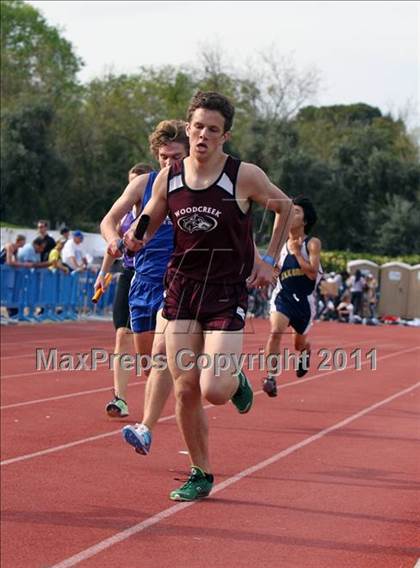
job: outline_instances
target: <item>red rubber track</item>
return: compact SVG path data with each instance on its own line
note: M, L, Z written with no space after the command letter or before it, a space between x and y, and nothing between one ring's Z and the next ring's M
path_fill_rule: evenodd
M35 348L57 348L62 352L88 352L92 347L113 349L112 323L78 323L2 328L2 466L2 568L67 568L71 566L141 568L215 568L294 567L327 568L413 567L420 556L419 535L419 492L420 336L419 330L399 327L374 327L318 322L311 331L312 351L311 371L301 380L291 370L281 374L279 396L272 400L259 390L263 372L249 371L256 393L254 409L247 415L239 416L231 404L208 408L211 455L216 485L211 497L195 504L175 504L168 499L168 493L183 482L188 472L186 449L175 423L173 398L168 401L163 421L156 427L151 456L141 457L122 441L119 430L126 423L139 421L145 380L134 375L129 389L130 418L110 421L103 412L112 392L112 375L105 365L94 371L35 371ZM332 350L343 347L348 354L361 347L363 368L355 371L352 359L344 371L318 371L320 348ZM258 353L267 339L268 321L249 320L243 351ZM365 353L377 349L377 371L371 371ZM282 346L292 349L290 335Z

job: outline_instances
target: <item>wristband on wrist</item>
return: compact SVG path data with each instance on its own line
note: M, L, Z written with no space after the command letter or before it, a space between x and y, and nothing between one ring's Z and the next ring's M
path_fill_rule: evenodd
M107 272L102 270L101 271L100 269L99 276L104 277L106 276Z
M266 254L267 255L262 256L262 260L267 263L271 265L271 266L275 266L276 264L276 263L275 259L271 256Z

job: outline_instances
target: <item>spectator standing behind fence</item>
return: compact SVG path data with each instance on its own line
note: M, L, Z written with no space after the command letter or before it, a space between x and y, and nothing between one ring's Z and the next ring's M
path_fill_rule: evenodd
M357 269L354 275L350 276L350 282L351 302L354 308L354 315L361 317L362 306L363 302L363 293L366 283L365 279L362 275L360 269Z
M73 232L73 237L67 240L63 248L62 253L62 259L64 264L72 271L78 271L86 269L88 262L82 244L84 237L83 233L81 231L77 230Z
M54 239L48 234L48 222L45 220L39 220L37 224L38 232L38 236L44 240L45 244L44 250L41 254L41 261L46 262L49 256L50 251L54 248L56 243Z
M61 253L66 241L61 238L56 243L55 247L50 251L48 259L49 263L49 270L59 270L69 274L70 270L68 266L64 265L61 257Z
M366 297L368 305L369 311L369 319L373 320L377 319L376 309L377 301L377 282L373 274L369 273L366 278Z
M17 254L19 250L25 245L26 241L26 237L23 235L17 235L16 239L14 243L7 243L0 253L0 264L4 264L10 266L18 268L20 267L29 268L33 266L33 264L29 262L21 262L17 260ZM12 308L6 307L7 311L10 318L15 317L18 313L18 308Z
M19 248L17 255L17 258L20 263L29 263L30 267L37 268L42 268L48 266L48 261L41 261L41 256L45 249L45 241L42 237L38 236L30 243L25 244L23 247Z
M0 264L5 264L10 266L19 267L32 267L32 263L26 262L22 262L18 261L17 256L19 249L25 245L26 241L26 237L23 235L17 235L16 239L14 243L7 243L1 251L0 254Z

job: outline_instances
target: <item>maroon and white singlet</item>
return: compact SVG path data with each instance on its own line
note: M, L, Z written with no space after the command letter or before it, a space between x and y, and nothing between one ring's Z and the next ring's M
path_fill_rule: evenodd
M243 213L236 200L236 184L240 161L228 155L222 173L213 184L205 189L193 190L186 185L183 160L172 165L168 178L168 206L175 233L175 248L168 265L166 280L166 295L163 315L168 319L195 319L201 322L204 329L217 329L234 330L243 327L247 303L246 278L250 275L254 260L251 211Z
M242 283L250 274L253 266L254 254L251 213L250 208L245 215L236 201L235 188L240 161L228 156L221 174L217 180L208 188L200 190L192 190L186 185L184 173L184 162L180 161L173 165L169 174L168 185L168 205L175 232L175 249L169 263L169 267L192 279L218 283Z

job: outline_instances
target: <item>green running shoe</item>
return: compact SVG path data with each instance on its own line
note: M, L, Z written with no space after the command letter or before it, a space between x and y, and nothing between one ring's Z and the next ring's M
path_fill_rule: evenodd
M244 373L241 370L238 375L239 381L239 385L236 393L232 396L231 401L236 407L239 413L244 414L250 411L253 403L253 391L251 386L249 382Z
M178 489L175 490L170 493L170 499L176 501L192 501L201 499L209 495L213 487L214 478L213 475L205 473L205 472L196 466L192 466L190 476L184 485Z
M106 411L109 417L125 417L129 415L128 407L126 402L122 399L116 396L115 396L113 400L106 405Z

